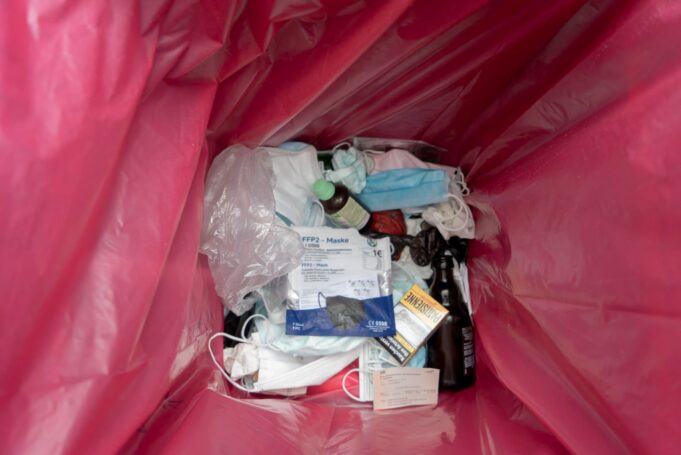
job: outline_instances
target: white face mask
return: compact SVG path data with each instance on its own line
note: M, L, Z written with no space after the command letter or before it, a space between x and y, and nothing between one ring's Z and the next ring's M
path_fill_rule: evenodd
M317 161L317 150L312 146L307 146L299 151L287 151L275 148L263 147L268 153L271 159L273 171L276 181L273 189L277 214L288 223L298 226L321 226L324 222L324 209L312 191L312 187L315 181L323 177Z
M253 340L247 340L244 336L246 327L252 318L265 318L261 315L253 315L245 321L240 338L224 333L217 333L210 337L208 344L209 353L213 362L227 381L235 387L246 392L262 392L289 391L309 386L320 385L340 371L359 356L360 346L347 352L314 358L299 358L279 352L266 345L261 344L257 332L254 335ZM210 344L218 337L223 337L255 346L256 350L244 350L245 355L252 357L247 360L242 359L241 364L255 364L253 357L257 357L259 368L256 382L248 379L251 377L243 377L239 382L229 374L217 360Z
M223 357L225 369L230 372L233 379L238 380L246 376L255 374L259 369L259 362L257 354L257 346L245 343L241 343L232 348L225 348L223 352Z
M359 347L348 352L319 357L312 361L300 359L265 348L258 348L263 352L259 352L260 364L260 369L258 373L258 380L253 385L253 391L267 391L305 387L309 386L320 385L339 372L359 356Z
M423 211L422 218L430 224L436 227L445 240L449 240L452 236L456 236L467 239L473 239L475 236L475 226L473 216L470 208L462 198L470 193L469 192L462 172L457 168L454 172L453 176L450 181L449 189L450 191L448 200L429 207Z

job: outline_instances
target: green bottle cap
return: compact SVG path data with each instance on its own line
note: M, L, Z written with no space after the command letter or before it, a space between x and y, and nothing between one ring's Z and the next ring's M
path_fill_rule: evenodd
M319 179L314 182L313 187L313 192L320 200L325 201L330 199L335 193L335 188L334 184L330 182L323 179Z

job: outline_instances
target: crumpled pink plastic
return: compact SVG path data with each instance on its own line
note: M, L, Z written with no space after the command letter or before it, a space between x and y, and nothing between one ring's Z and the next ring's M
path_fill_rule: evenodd
M243 0L81 1L47 2L8 0L0 17L0 226L0 329L1 451L5 453L224 452L330 453L368 451L407 453L675 453L681 443L679 381L681 235L681 163L678 107L681 103L681 5L675 0L483 0L449 1ZM419 139L449 149L442 162L462 166L468 178L478 237L470 252L471 287L479 344L479 379L473 390L441 394L438 408L375 413L332 391L297 400L237 398L226 386L207 358L206 339L222 325L222 310L204 257L198 253L207 165L219 150L234 143L275 145L293 137L325 148L354 135Z

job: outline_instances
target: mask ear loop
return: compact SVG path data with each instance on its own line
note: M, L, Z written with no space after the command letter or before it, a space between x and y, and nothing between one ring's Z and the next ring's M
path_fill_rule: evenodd
M229 375L225 370L223 366L219 363L214 354L211 345L212 341L219 337L225 337L229 339L235 339L237 338L222 332L218 332L211 336L208 341L208 347L209 353L213 362L218 369L222 375L230 384L238 389L248 393L252 392L254 390L249 389L238 383L233 379Z
M355 368L350 370L343 376L341 384L343 390L346 395L353 400L362 403L364 403L358 396L354 395L348 390L346 385L346 381L349 375L356 372L358 375L364 373L369 373L366 371L362 371L358 368Z
M339 169L335 169L331 171L325 171L324 178L335 183L341 182L344 179L352 175L354 169L352 165L348 167L346 167Z
M244 342L255 345L259 347L266 347L271 348L270 343L261 344L263 343L257 343L251 340L248 340L246 336L246 330L248 325L253 319L258 318L265 320L267 322L269 322L266 316L259 314L254 314L246 319L242 327L241 334L242 342ZM263 336L265 340L268 338L269 332L269 326L267 326Z
M454 179L455 183L459 186L461 192L464 197L469 195L470 191L465 181L465 177L462 170L459 168L455 168L454 173Z
M346 149L349 150L352 146L352 144L351 143L346 141L347 142L342 142L338 144L332 148L332 154L336 152L339 149L344 146L348 148Z
M461 197L453 193L449 193L450 198L451 197L459 203L459 208L455 211L453 215L447 217L443 217L438 220L442 223L442 229L451 232L456 232L461 231L465 229L470 218L468 207ZM465 216L464 220L460 226L456 228L451 228L444 225L444 222L448 220L454 220L461 211L463 211Z
M346 395L355 401L362 403L366 403L369 401L362 401L358 396L354 395L347 389L346 382L347 378L353 373L358 373L358 376L362 374L368 375L373 373L368 370L356 368L350 370L343 376L341 384L343 390ZM376 364L380 365L384 362L378 361L374 361L369 364Z
M211 344L213 340L219 337L223 337L240 343L251 344L260 347L271 347L268 343L264 344L255 342L246 338L246 332L248 324L254 319L259 318L263 319L267 322L267 317L260 314L253 314L244 321L241 332L241 338L222 332L216 333L209 338L208 343L208 348L211 359L222 375L228 382L238 389L248 393L255 391L245 387L231 378L224 368L218 361L213 352ZM269 327L267 327L263 337L266 340L269 331Z

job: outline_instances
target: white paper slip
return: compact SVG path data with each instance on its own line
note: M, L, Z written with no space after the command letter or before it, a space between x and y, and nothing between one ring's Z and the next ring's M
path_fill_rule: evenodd
M377 371L373 374L374 396L374 410L392 409L409 406L422 405L433 405L438 403L438 392L439 370L430 368L409 368L401 367Z

